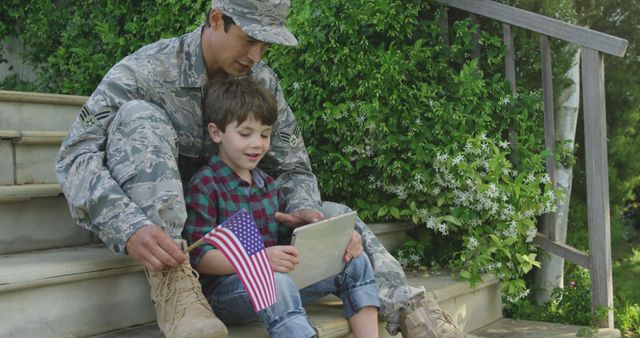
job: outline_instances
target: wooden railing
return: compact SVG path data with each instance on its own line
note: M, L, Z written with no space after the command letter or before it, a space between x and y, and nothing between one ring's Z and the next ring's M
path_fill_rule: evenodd
M548 233L538 233L535 241L539 246L547 251L588 269L591 277L592 308L594 312L601 307L608 308L607 317L597 323L602 327L613 328L613 294L608 174L607 153L606 120L603 53L620 57L624 56L628 44L626 40L565 22L488 0L435 0L447 6L467 11L473 16L478 15L497 20L503 24L503 37L506 48L505 57L505 75L511 86L512 93L516 91L516 79L513 36L510 26L517 26L540 34L540 40L544 110L545 145L550 151L555 151L555 136L551 54L548 38L554 38L578 45L581 53L581 69L585 140L585 149L589 242L589 253L585 253L556 240L558 236L555 224L547 224ZM554 156L550 156L545 165L554 185L556 181Z

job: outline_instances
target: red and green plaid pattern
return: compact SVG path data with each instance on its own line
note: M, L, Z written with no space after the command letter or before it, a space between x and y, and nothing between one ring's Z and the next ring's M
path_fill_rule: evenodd
M216 155L213 155L209 162L196 173L185 188L185 198L188 215L182 234L190 245L195 242L241 209L246 209L254 219L266 247L278 244L278 236L284 236L288 229L285 225L279 228L274 216L275 212L285 209L281 204L284 200L274 179L259 169L252 170L253 184L244 181L227 165ZM204 244L191 251L191 261L194 266L198 264L205 253L215 247L209 244Z

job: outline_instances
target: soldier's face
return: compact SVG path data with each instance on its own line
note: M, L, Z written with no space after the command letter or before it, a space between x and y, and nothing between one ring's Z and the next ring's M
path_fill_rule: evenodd
M236 76L246 74L253 66L260 61L268 46L267 43L254 39L243 31L236 25L231 25L226 33L224 30L224 25L221 16L214 10L210 16L211 27L206 28L202 38L203 51L208 73L211 74L219 71L223 71L231 75Z
M251 175L249 171L255 168L259 162L269 150L272 127L264 125L260 122L250 116L247 120L240 124L235 121L226 126L224 133L213 123L208 124L209 133L213 141L218 144L218 154L222 161L228 165L239 175L250 182Z

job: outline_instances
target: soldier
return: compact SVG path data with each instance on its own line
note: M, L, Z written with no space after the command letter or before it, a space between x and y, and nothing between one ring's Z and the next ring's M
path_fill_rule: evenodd
M277 178L285 194L287 211L276 215L277 220L292 227L348 211L345 206L321 202L316 178L311 171L308 155L294 117L284 98L278 81L273 71L260 60L269 44L296 45L298 41L284 25L289 9L289 0L213 0L205 24L192 32L177 38L162 40L141 48L112 67L85 104L62 145L56 165L57 176L69 203L71 213L77 223L97 234L110 249L120 255L129 255L145 267L160 329L168 337L227 337L227 330L211 311L187 258L181 249L183 242L181 234L186 216L182 184L216 151L203 126L202 111L204 92L208 80L221 76L251 76L277 97L278 117L273 129L271 150L261 163L264 171ZM349 246L353 256L364 249L372 264L378 284L382 318L388 322L387 329L394 335L401 329L404 337L461 337L466 336L454 327L450 319L423 290L409 286L400 265L384 248L364 223L357 221L357 232Z

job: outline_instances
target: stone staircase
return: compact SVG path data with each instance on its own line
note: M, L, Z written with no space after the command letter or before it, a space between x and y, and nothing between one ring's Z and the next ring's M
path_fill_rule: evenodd
M154 323L155 314L149 298L149 289L141 266L128 257L115 256L93 235L73 223L54 173L54 163L60 143L87 97L0 91L0 231L3 235L0 239L0 337L163 337ZM442 307L450 313L458 326L469 332L504 332L499 282L490 276L474 289L446 274L410 274L410 283L433 291ZM328 298L307 308L311 319L323 337L350 337L350 332L336 298ZM388 248L395 248L403 242L408 225L388 224L371 224L372 228ZM264 329L257 324L244 327L231 327L231 337L266 337ZM384 323L380 323L381 335L385 337ZM500 333L500 337L519 336Z

